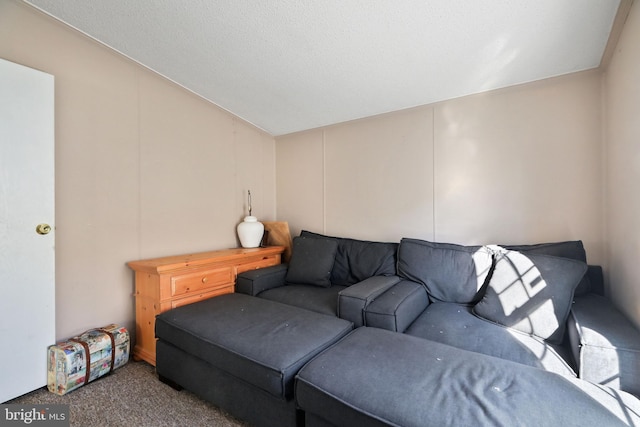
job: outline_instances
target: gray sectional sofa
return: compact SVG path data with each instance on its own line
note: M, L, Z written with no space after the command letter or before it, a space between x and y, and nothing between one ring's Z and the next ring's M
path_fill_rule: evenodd
M255 425L353 426L358 425L439 426L450 425L640 425L640 332L603 295L602 269L587 265L583 244L578 241L531 245L466 246L405 238L399 243L372 242L328 236L306 231L294 239L291 263L239 274L234 295L215 298L164 313L157 318L157 371L162 380L189 389ZM264 377L280 378L279 382L265 382Z

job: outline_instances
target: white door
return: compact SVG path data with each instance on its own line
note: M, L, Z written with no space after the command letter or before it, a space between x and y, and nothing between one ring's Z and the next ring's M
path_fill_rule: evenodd
M54 79L51 75L0 59L0 403L47 385L47 346L55 343L54 208ZM42 226L38 235L36 229L39 224L47 224L52 229L47 233L47 226Z

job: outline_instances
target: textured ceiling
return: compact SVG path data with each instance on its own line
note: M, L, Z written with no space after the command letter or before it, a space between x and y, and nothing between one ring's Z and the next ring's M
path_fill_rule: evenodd
M620 0L267 0L256 1L224 0L28 0L35 6L273 135L279 135L426 104L489 90L598 67L602 58Z

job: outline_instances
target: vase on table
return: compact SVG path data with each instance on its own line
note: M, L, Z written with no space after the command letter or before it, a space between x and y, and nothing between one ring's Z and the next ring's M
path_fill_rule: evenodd
M264 232L264 226L256 217L252 215L251 194L249 189L248 194L249 215L244 217L244 221L237 225L237 232L242 248L255 248L260 246Z

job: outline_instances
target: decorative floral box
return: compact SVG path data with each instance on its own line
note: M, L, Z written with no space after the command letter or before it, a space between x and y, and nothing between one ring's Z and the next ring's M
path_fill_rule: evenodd
M129 359L130 345L129 333L125 328L112 324L104 327L89 330L80 335L48 347L48 390L59 395L63 395L112 371L126 364Z

